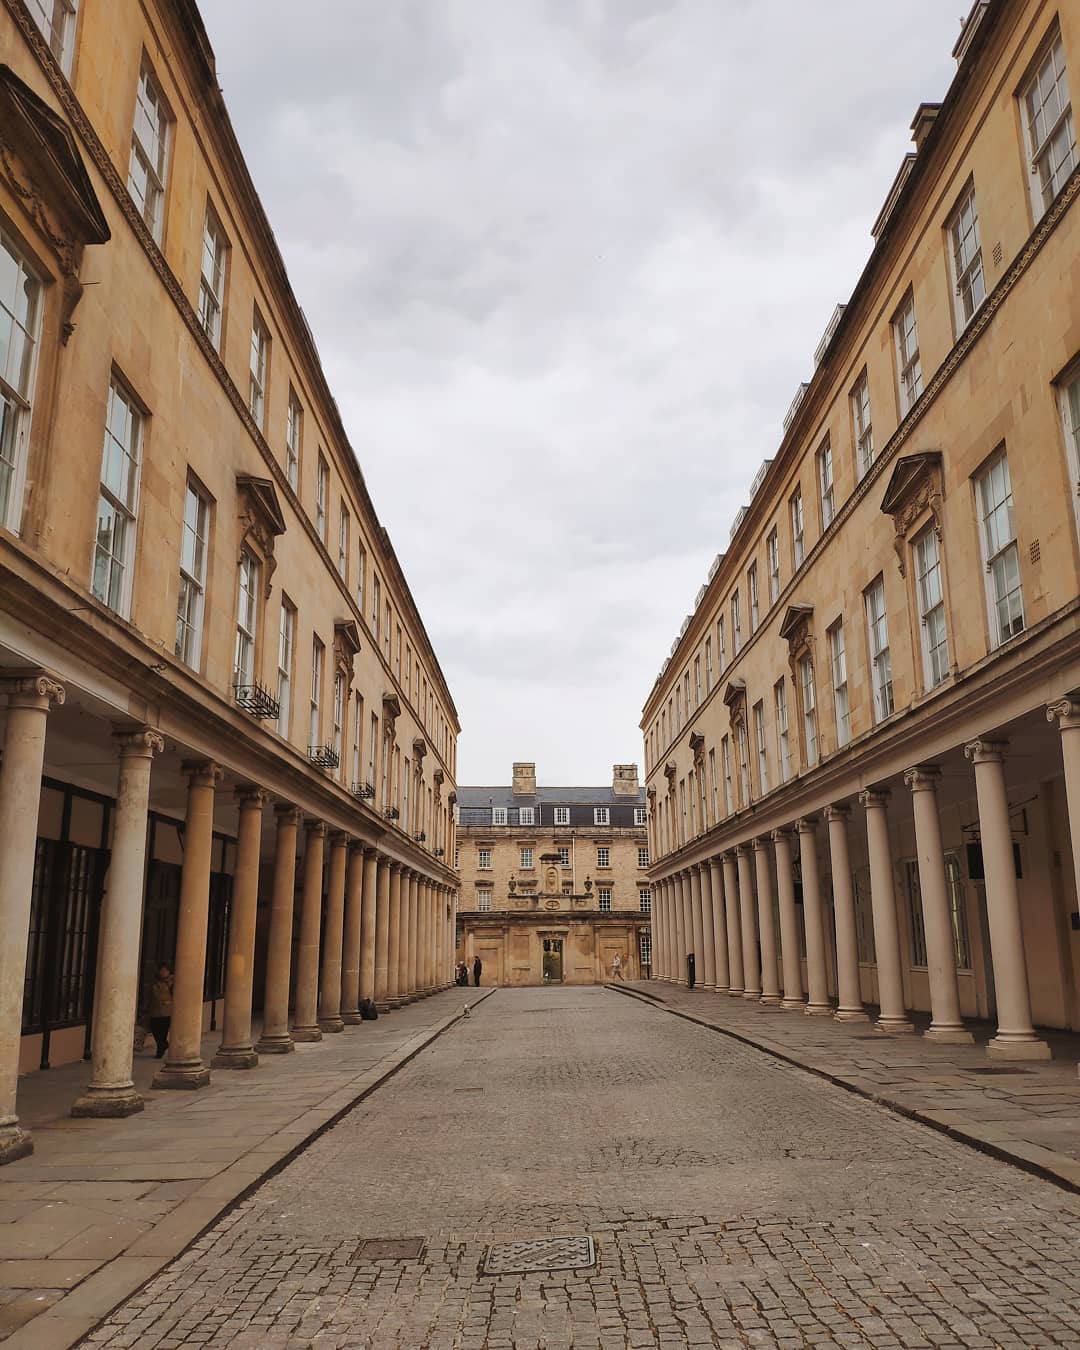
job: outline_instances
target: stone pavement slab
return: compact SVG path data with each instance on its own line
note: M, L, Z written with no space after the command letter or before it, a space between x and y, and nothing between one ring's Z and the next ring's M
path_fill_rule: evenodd
M918 1035L886 1036L863 1024L844 1023L772 1007L734 996L654 980L608 984L610 988L760 1049L848 1089L1074 1191L1080 1192L1080 1087L1076 1064L1080 1035L1050 1034L1053 1060L990 1064L978 1041L993 1034L993 1028L975 1028L978 1042L972 1046L940 1045Z
M90 1072L83 1063L30 1075L19 1083L20 1118L33 1132L35 1154L0 1169L0 1339L8 1350L70 1346L224 1213L235 1201L356 1104L462 1016L464 1002L475 1005L494 991L450 989L315 1043L298 1044L293 1054L264 1056L252 1071L213 1070L211 1085L199 1092L153 1091L149 1085L157 1064L150 1051L136 1056L134 1077L147 1105L142 1113L120 1120L74 1119L67 1114ZM218 1032L204 1038L203 1058L208 1063L221 1037Z

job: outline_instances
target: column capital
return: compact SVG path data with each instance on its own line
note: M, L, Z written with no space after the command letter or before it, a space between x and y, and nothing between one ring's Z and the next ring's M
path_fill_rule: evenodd
M343 847L347 848L349 841L349 836L347 832L342 830L334 830L329 832L329 840L332 847Z
M44 669L36 668L14 671L0 678L0 694L8 695L10 707L38 708L47 712L54 702L58 707L64 703L66 696L65 688L57 676Z
M752 842L753 849L756 854L760 852L768 850L770 839L768 835L763 835L755 838Z
M274 806L274 813L280 822L285 823L299 824L301 813L298 807L290 803L285 802L281 802Z
M850 804L844 802L827 805L824 809L823 815L826 822L831 822L834 820L846 821L850 816L851 810Z
M870 788L859 791L859 802L866 809L874 808L885 809L891 796L889 788Z
M1047 705L1046 710L1046 716L1049 723L1057 722L1061 730L1074 729L1080 728L1080 692L1075 691L1065 695L1060 699Z
M798 818L796 825L797 830L800 835L815 833L818 821L818 817L813 814Z
M795 833L794 829L790 826L785 826L774 829L771 833L771 837L774 843L785 843L790 844Z
M327 831L327 826L325 822L317 818L309 818L304 821L306 835L311 838L325 838Z
M263 788L253 784L242 784L237 786L234 792L234 796L239 805L241 810L257 810L261 811L271 795Z
M936 786L941 778L941 770L937 765L929 764L921 764L905 769L903 776L904 782L913 792L922 791L936 791Z
M121 758L150 758L164 750L164 739L160 732L148 726L136 727L114 727L113 736L119 744Z
M357 854L364 855L369 851L368 847L360 840L351 836L349 839L349 850L350 854Z
M399 873L403 871L403 865L400 861L393 859L388 859L388 864L392 873Z
M978 738L964 745L964 755L975 765L982 763L993 762L1002 763L1009 743L1005 740L995 740L987 738Z
M182 773L188 777L192 784L196 784L201 786L214 787L222 780L224 773L221 767L211 760L183 760L181 766Z

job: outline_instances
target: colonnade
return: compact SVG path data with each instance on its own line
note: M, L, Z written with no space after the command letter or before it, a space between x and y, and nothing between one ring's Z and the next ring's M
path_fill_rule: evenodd
M914 1030L905 1006L899 924L888 813L891 790L875 786L857 793L862 820L854 821L851 801L843 800L670 871L654 881L654 976L673 983L687 979L687 956L694 953L696 983L720 993L774 1007L850 1022L870 1021L860 993L858 945L849 840L856 823L866 830L879 1005L874 1031L907 1034ZM987 1051L997 1059L1049 1059L1050 1049L1033 1027L1005 777L1006 741L979 738L962 747L973 769L998 1022ZM911 796L931 1007L927 1038L947 1043L969 1043L974 1039L961 1018L953 926L938 803L939 765L918 763L905 771L902 782ZM1069 822L1075 866L1080 879L1080 697L1069 697L1047 707L1047 716L1061 731ZM822 890L822 851L828 854L835 936L832 942ZM805 941L804 981L796 890L800 883ZM829 993L829 965L835 970L836 1003Z
M222 1041L209 1066L202 1061L204 988L215 805L223 777L222 767L207 759L183 763L187 789L177 932L173 968L173 1003L168 1050L152 1086L196 1090L209 1082L211 1069L255 1069L260 1054L292 1052L296 1042L315 1041L361 1022L360 1004L368 999L385 1012L452 984L455 918L452 889L363 840L332 829L288 802L274 804L275 840L268 887L270 898L262 1035L253 1045L252 1008L263 825L270 795L247 783L234 788L239 816L227 949ZM158 731L147 727L115 733L120 757L110 860L100 920L89 1083L71 1108L74 1116L123 1117L143 1108L132 1078L133 1035L139 996L140 954L152 761L165 745ZM0 780L0 833L5 858L0 873L0 1164L32 1152L32 1140L17 1120L16 1101L23 988L32 898L38 812L48 711L65 700L63 687L43 672L0 678L8 702ZM298 916L294 916L298 845L303 835ZM294 978L294 917L299 919Z

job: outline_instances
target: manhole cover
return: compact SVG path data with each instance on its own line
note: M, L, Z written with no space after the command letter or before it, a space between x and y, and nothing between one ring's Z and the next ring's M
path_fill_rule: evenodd
M973 1068L968 1070L969 1073L984 1075L1025 1075L1031 1072L1021 1068L998 1067L989 1067Z
M539 1272L594 1266L596 1260L594 1242L590 1236L577 1236L493 1244L487 1249L482 1273L493 1275Z
M362 1241L356 1250L355 1259L364 1261L391 1260L401 1261L419 1259L424 1249L424 1239L420 1237L393 1239L370 1239Z

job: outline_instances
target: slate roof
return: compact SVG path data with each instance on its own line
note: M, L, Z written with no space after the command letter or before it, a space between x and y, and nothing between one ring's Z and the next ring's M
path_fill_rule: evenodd
M539 787L534 794L514 793L509 786L483 787L456 787L458 804L463 807L506 807L542 805L561 806L581 805L586 806L642 806L646 805L645 787L640 787L636 795L616 794L610 785L596 787Z

